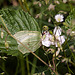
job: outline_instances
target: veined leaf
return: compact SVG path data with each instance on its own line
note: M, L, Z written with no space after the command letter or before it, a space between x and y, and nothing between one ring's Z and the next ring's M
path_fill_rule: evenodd
M7 27L12 34L14 34L19 31L25 30L34 31L40 31L39 25L38 24L33 17L26 12L26 13L22 10L15 10L5 9L0 11L0 15L2 15L2 17L7 26Z
M41 33L37 31L19 31L21 32L17 32L17 33L13 35L21 42L28 48L33 52L39 48L40 47ZM19 43L17 44L20 44L18 46L19 52L20 50L23 54L31 52L28 50Z
M73 8L69 14L70 15L66 18L65 22L66 26L65 27L67 28L71 28L69 29L75 30L75 8Z
M19 10L14 10L10 9L12 10L8 9L4 9L0 11L0 15L2 15L3 20L5 23L8 29L11 33L12 35L16 34L15 35L21 31L23 31L27 30L24 35L26 35L24 36L28 38L28 39L24 38L26 39L22 38L25 40L25 42L22 43L25 45L26 45L26 42L27 44L29 39L32 40L30 41L34 43L30 43L29 42L30 45L28 47L29 49L33 49L32 50L33 52L39 48L40 46L39 47L40 38L39 40L40 36L39 33L40 35L40 29L38 24L34 18L30 15L29 14L24 12L25 11ZM23 51L20 51L24 54L25 53L29 53L27 49L26 51L22 46L23 45L18 44L20 45L17 44L16 40L15 40L10 36L7 37L7 42L10 41L9 44L9 46L8 51L5 47L5 39L7 35L5 34L7 34L5 31L4 36L4 37L2 40L0 37L0 51L3 52L4 52L10 55L16 55L14 56L19 55L17 54L21 52L18 50L22 50L23 48ZM0 25L1 23L4 28L5 28L1 20L0 18ZM36 40L36 42L33 42L33 40ZM33 36L28 36L30 34ZM33 35L36 34L35 36ZM31 45L32 44L33 44L33 46ZM31 48L31 47L31 46L33 47ZM27 42L26 41L27 40Z

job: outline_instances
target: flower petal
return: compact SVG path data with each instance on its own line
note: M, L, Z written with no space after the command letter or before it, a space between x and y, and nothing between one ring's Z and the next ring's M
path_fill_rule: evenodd
M48 47L52 44L50 43L52 42L45 40L43 42L42 40L42 45L43 45L47 47Z
M53 34L56 36L60 36L62 31L62 29L58 26L57 25L54 29Z
M65 41L65 36L60 36L61 39L60 42L62 45Z
M55 15L55 18L57 22L62 22L64 17L63 15L59 14Z

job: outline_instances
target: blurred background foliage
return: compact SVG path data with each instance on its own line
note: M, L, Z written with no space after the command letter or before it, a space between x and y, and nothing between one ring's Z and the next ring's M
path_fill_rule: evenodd
M63 14L65 18L64 17L64 22L66 21L67 23L68 18L67 20L65 20L70 13L71 16L72 12L71 11L74 7L75 9L75 0L25 0L26 2L27 3L22 3L24 7L24 11L28 12L35 18L39 25L41 29L41 33L42 31L42 27L45 25L49 26L49 29L53 30L53 29L55 25L55 21L54 16L59 13ZM41 62L35 57L30 53L31 54L23 55L19 52L20 53L15 55L13 52L14 55L13 55L9 53L8 55L5 53L0 53L0 74L3 75L44 75L43 73L44 71L45 75L52 75L48 68ZM68 46L65 46L65 49L67 49L66 54L66 58L68 58L72 60L72 62L68 62L68 64L64 63L66 62L61 62L61 64L58 60L57 63L58 61L59 65L57 68L58 68L59 75L70 75L65 73L72 73L72 75L74 75L75 73L75 63L74 65L75 61L74 58L73 58L69 48ZM19 1L21 0L0 0L0 10L9 8L12 9L21 9ZM35 53L42 59L46 62L48 61L47 58L48 57L44 54L44 50L41 48L39 48ZM69 36L70 40L71 38L72 40L68 42L70 46L71 44L71 47L73 43L74 44L73 46L75 46L74 39L72 39L73 38ZM49 59L52 60L52 54L48 54ZM59 54L63 55L62 53ZM62 24L59 25L62 26ZM71 68L72 72L70 70ZM52 64L52 61L51 62ZM33 74L34 73L36 74Z

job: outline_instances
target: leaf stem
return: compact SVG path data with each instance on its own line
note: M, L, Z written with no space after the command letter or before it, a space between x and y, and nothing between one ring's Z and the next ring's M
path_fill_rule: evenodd
M6 29L9 35L12 37L18 42L25 48L28 50L37 58L43 63L50 68L51 68L49 65L38 56L34 53L27 47L21 42L12 35L8 29L2 17L0 15L0 18Z

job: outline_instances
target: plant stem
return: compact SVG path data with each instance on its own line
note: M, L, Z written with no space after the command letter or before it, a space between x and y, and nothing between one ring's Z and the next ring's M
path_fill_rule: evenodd
M15 75L17 75L19 66L19 60L17 56L17 65Z
M34 53L27 47L21 42L12 35L8 29L2 17L0 15L0 18L4 25L9 35L12 37L18 42L25 48L31 52L31 53L43 63L50 68L51 68L49 65L38 56Z
M20 59L21 69L21 75L25 75L25 70L24 59L22 54L20 54L19 59Z
M37 67L35 67L37 63L37 58L35 57L34 56L33 63L35 66L32 66L31 75L33 75L35 72L35 68ZM39 52L39 51L38 49L36 52L37 56Z
M28 57L29 56L26 56L26 60L27 68L28 75L30 75L29 68Z
M26 12L26 11L22 4L21 0L18 0L18 2L19 2L22 9Z
M26 0L24 0L24 4L28 12L30 13L29 8L27 4Z

